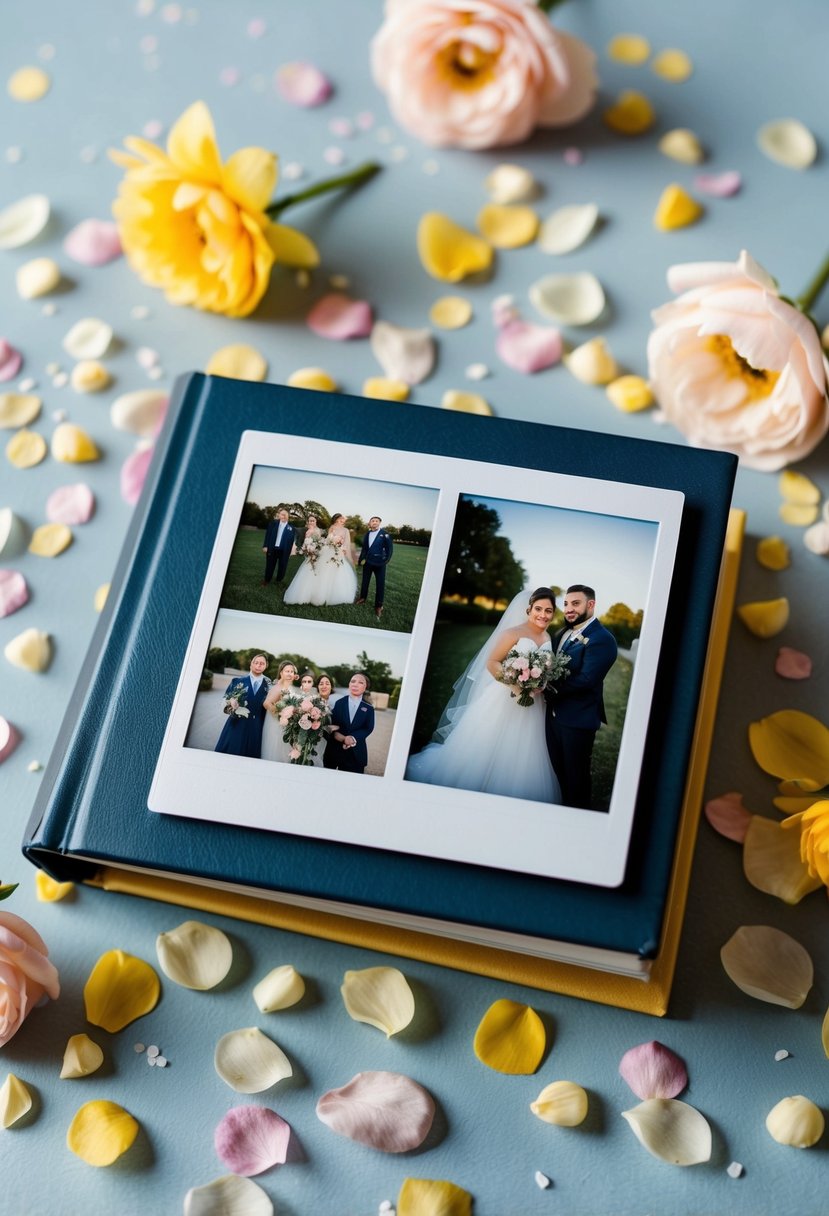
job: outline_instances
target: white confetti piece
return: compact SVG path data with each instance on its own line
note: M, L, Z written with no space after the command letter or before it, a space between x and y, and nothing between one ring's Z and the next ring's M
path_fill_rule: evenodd
M422 163L422 170L426 175L433 176L437 175L440 170L440 165L438 161L433 159L428 159Z
M790 1054L786 1049L781 1049L776 1051L774 1055L774 1060L777 1062L790 1058Z
M282 168L282 176L287 180L293 181L301 179L305 173L305 168L300 162L288 162Z
M50 317L55 315L59 311L57 305L53 302L47 302L41 307L41 312L44 317Z
M539 1189L548 1189L551 1185L551 1179L542 1172L537 1170L534 1175L534 1180Z
M135 1042L133 1049L136 1054L142 1054L146 1049L145 1044L141 1042Z
M323 152L323 159L329 164L335 166L344 165L346 158L344 151L340 148L336 146L329 146Z
M409 149L402 145L395 145L390 151L390 157L392 161L400 163L408 159L409 155Z
M735 1179L741 1177L744 1172L744 1168L741 1163L734 1161L729 1164L726 1171L729 1177Z
M147 1052L147 1056L154 1059L160 1055L160 1048L156 1045L149 1045L146 1050Z
M18 146L9 146L6 150L5 155L6 159L9 164L18 164L23 158L23 149Z
M133 320L143 320L148 318L151 314L149 307L145 305L136 305L131 308L130 315Z
M168 1064L168 1060L164 1055L160 1055L155 1058L155 1063L156 1067L161 1068L166 1068Z
M490 376L491 372L487 365L483 363L472 363L466 369L465 374L466 378L475 381L479 381L485 379Z

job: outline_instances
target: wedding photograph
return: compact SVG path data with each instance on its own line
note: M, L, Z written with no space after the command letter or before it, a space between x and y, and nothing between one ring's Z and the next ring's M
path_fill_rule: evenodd
M658 522L579 510L461 494L458 504L407 766L406 780L604 812L610 803L640 639L650 594ZM591 483L584 480L586 508Z
M383 775L394 728L409 638L301 621L265 620L256 615L220 609L208 649L185 742L185 747L303 767L323 768L375 775Z
M256 465L253 470L232 550L220 602L223 608L410 633L414 621L431 539L438 494L436 490L350 476Z

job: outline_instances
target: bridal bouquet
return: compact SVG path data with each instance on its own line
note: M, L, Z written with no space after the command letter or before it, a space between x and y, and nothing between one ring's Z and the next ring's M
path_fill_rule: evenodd
M307 536L301 547L301 553L309 562L313 569L321 553L323 543L318 536Z
M330 710L320 696L315 693L305 696L288 693L277 702L272 711L283 729L283 741L290 746L290 763L301 765L312 765L325 726L331 718Z
M341 566L344 560L343 545L343 541L339 538L327 538L321 543L329 550L329 554L328 558L329 562L337 566Z
M244 684L240 682L229 689L224 695L224 713L229 715L234 719L249 717L250 712L246 705L247 697L247 690Z
M516 699L520 707L529 707L534 703L533 691L545 689L554 681L566 675L566 667L569 662L569 656L538 650L522 652L512 648L505 657L502 663L502 682L512 687L510 695Z

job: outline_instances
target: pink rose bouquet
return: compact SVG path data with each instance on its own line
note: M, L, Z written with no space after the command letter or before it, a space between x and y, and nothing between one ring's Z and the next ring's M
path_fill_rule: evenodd
M427 144L477 149L518 143L528 137L536 126L557 127L574 123L592 109L597 83L594 52L576 38L553 27L543 9L551 6L534 0L387 0L385 21L371 43L372 69L377 86L385 93L396 121Z
M668 284L679 297L653 312L655 327L648 340L648 363L653 392L666 418L696 446L734 451L747 467L772 472L809 454L829 430L828 367L814 323L806 313L829 275L827 266L796 305L781 297L775 281L744 251L736 263L700 263L675 266L668 271Z
M12 913L0 911L0 1047L4 1046L15 1034L31 1010L45 994L53 1000L59 996L60 988L57 970L48 958L48 948L39 935L24 919Z

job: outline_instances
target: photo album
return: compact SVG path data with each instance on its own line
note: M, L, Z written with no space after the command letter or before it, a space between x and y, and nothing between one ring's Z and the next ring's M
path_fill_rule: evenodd
M712 643L712 620L729 621L742 525L729 505L736 463L729 455L571 430L193 375L179 381L112 588L28 829L23 851L51 874L218 911L663 1013L674 960L725 643Z

